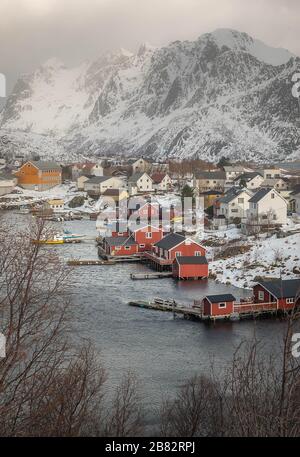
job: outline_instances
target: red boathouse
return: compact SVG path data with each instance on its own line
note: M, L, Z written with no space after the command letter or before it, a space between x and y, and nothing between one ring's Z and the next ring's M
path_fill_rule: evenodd
M203 316L214 317L223 317L230 316L234 311L234 305L236 298L231 294L222 294L218 295L211 295L204 297L203 302L203 309L202 307Z
M172 267L173 277L180 279L202 279L208 277L208 264L207 260L205 256L179 256L181 257L176 257L173 263Z

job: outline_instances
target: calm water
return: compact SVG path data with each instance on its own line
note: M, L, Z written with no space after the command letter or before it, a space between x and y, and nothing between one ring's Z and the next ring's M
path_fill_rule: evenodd
M196 373L208 373L212 360L219 371L226 367L236 348L242 340L250 338L256 333L257 337L262 340L267 352L272 350L280 343L283 327L282 323L273 319L258 321L227 322L210 325L185 320L179 317L174 320L172 314L136 308L128 306L128 301L134 299L150 299L155 297L174 298L180 302L191 303L209 293L232 293L237 297L243 297L244 291L234 287L218 284L210 280L204 281L179 282L170 278L157 280L133 281L129 278L130 272L149 271L146 266L135 264L122 264L107 266L88 266L76 267L70 288L72 290L75 304L74 318L79 334L92 340L101 355L110 377L111 385L116 385L125 371L131 369L136 373L140 381L147 405L158 406L162 395L173 394L184 379ZM48 247L44 249L56 249L64 259L76 258L97 259L97 250L93 240L76 245L65 245ZM63 227L77 233L96 236L95 222L86 220L56 224L60 231ZM23 216L14 214L19 224L23 225L27 219ZM13 213L5 213L11 218Z

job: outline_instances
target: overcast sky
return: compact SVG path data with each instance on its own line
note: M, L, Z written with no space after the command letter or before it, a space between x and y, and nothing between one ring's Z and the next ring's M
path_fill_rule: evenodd
M300 56L299 24L300 20L300 0L116 0L0 0L0 71L6 75L9 88L20 73L31 71L50 57L58 57L68 65L76 64L88 58L94 58L106 50L122 47L135 51L143 41L160 46L176 40L194 40L203 33L226 27L243 31L274 46L286 48Z

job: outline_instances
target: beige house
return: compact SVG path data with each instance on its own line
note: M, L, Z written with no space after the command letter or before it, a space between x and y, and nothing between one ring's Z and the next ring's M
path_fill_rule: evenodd
M287 180L282 178L268 178L262 181L261 187L267 187L276 189L278 191L284 191L289 189L289 184Z
M63 209L64 207L64 201L63 199L56 198L52 199L49 199L46 203L44 208L51 209L54 211L59 211Z
M250 190L254 190L259 188L262 184L264 181L264 179L259 173L255 172L246 172L248 173L244 173L236 178L235 177L234 184L235 187L239 187L243 186Z
M220 171L207 171L203 172L196 172L194 180L194 187L197 189L198 193L201 193L212 190L216 190L220 191L224 190L225 180L226 182L226 176L224 172Z
M151 177L146 173L144 172L140 172L142 173L136 173L129 178L128 187L129 193L131 196L140 193L152 192L153 190L153 181Z
M77 189L80 190L84 190L84 183L93 177L92 175L82 175L77 178Z
M150 162L147 161L143 158L139 158L141 159L138 159L132 164L133 174L139 173L150 172L152 166Z
M153 188L154 190L163 191L168 191L172 186L172 181L169 175L168 174L160 173L155 173L151 175L152 181L153 179Z
M93 177L84 182L84 190L91 196L96 197L102 195L107 189L111 189L126 190L127 186L126 187L126 183L123 179L116 177L104 177L93 176Z
M260 172L264 178L264 180L269 179L273 179L282 177L281 176L281 170L278 168L274 168L274 167L272 168L266 168L264 169Z

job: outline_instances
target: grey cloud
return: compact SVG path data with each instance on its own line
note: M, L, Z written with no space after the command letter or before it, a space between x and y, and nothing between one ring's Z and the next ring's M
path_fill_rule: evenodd
M271 45L287 48L300 56L300 41L298 35L300 12L300 2L295 0L231 0L18 0L0 0L0 37L1 49L0 72L6 74L9 88L20 73L31 71L44 61L53 56L58 57L69 65L77 64L87 58L95 58L104 51L120 47L136 50L141 42L147 41L159 46L175 40L192 40L204 33L220 27L227 27L247 32Z

